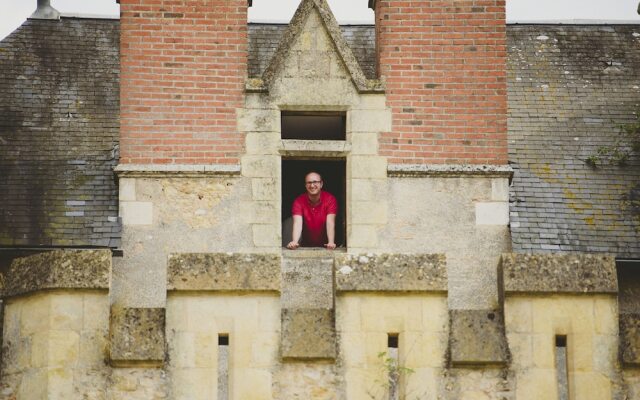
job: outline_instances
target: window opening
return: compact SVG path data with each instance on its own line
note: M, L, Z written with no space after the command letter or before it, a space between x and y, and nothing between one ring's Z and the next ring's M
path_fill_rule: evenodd
M305 175L309 172L314 171L322 175L323 185L322 190L330 193L336 198L338 205L338 212L336 216L335 233L335 241L337 248L346 247L346 189L345 160L314 160L282 159L282 207L281 211L282 221L282 246L285 247L292 239L293 220L291 210L295 199L306 192L305 181Z
M324 112L296 112L284 111L281 116L281 125L282 139L315 140L345 140L346 136L346 113Z

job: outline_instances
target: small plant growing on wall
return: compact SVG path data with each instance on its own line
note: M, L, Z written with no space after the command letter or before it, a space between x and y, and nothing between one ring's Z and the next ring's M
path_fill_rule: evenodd
M385 352L380 352L377 356L379 361L380 375L385 378L375 380L372 390L367 391L369 396L372 400L421 400L422 396L408 394L401 396L399 385L401 380L405 379L416 372L412 369L399 365L398 358L392 354Z
M619 134L615 141L612 145L602 146L598 147L595 153L588 156L584 161L589 165L593 167L600 165L612 165L625 166L630 158L634 154L640 154L640 107L635 113L635 121L628 123L619 125Z

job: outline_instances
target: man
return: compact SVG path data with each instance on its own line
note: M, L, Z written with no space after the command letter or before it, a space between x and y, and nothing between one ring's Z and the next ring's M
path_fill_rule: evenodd
M331 250L336 249L335 238L335 224L338 207L336 199L332 194L322 191L323 183L322 177L317 172L309 172L305 177L305 184L306 192L295 199L292 206L293 223L292 236L292 240L286 247L290 249L295 249L302 245L306 247L325 247Z

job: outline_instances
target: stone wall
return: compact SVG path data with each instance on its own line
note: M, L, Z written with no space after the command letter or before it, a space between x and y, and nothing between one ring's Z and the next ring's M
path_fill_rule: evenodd
M449 308L454 309L492 309L497 307L498 298L497 267L501 254L510 251L508 196L508 173L503 177L489 173L474 175L474 171L450 171L450 176L437 175L436 171L423 173L399 170L391 172L394 176L389 178L386 191L379 195L388 198L388 222L380 234L380 248L388 251L410 253L418 249L426 253L442 253L446 255L447 261L449 288Z
M444 362L448 338L448 320L446 298L440 295L410 295L384 296L380 294L349 294L337 297L337 324L340 346L340 359L343 369L347 399L388 399L388 381L389 369L384 360L391 356L387 343L389 334L398 334L398 365L411 370L401 374L399 389L400 398L433 399L439 391L441 379L445 366Z
M212 294L202 295L175 294L169 296L167 306L167 324L168 360L167 369L170 381L172 400L216 399L218 391L216 376L218 376L218 334L227 334L229 339L229 399L272 399L273 372L279 357L278 350L280 319L279 297L275 295L259 295L241 296Z
M54 399L58 400L80 398L91 400L105 399L110 373L107 363L108 351L109 302L107 292L91 291L66 291L62 290L23 296L6 300L3 339L1 399Z
M555 335L566 336L567 365L569 392L574 399L597 400L614 399L619 388L615 387L620 380L620 375L617 365L617 348L618 340L616 300L615 296L571 296L566 295L541 298L524 296L520 297L508 297L505 303L506 331L513 358L511 368L515 372L517 400L558 398L558 381L555 351Z
M238 217L249 204L251 193L249 182L229 174L221 176L208 175L206 171L182 171L179 176L175 172L153 173L143 170L122 172L120 180L120 210L125 228L123 232L123 258L114 258L113 283L113 299L116 305L130 307L164 307L166 295L166 269L169 252L246 252L253 248L250 226L246 220Z
M492 399L499 400L556 399L560 385L567 386L571 398L590 400L636 398L640 385L638 370L622 363L621 346L639 341L633 329L620 336L614 259L608 256L504 254L499 268L504 288L498 310L450 310L444 254L381 254L355 255L319 250L285 252L281 258L272 254L171 254L168 265L166 308L123 308L110 304L102 279L105 265L104 251L50 252L15 260L1 278L5 308L0 398L20 400L85 398L89 400L142 399L219 399L220 390L230 399L342 399L355 400L388 399L391 390L407 399ZM558 335L566 338L566 378L560 378L555 342ZM319 306L330 319L308 320L307 327L290 324L288 311L293 310L302 317L315 315ZM80 261L90 267L84 275L74 273L75 281L64 277L81 266ZM43 279L27 271L42 271L48 265L54 279ZM310 350L332 344L334 350L320 353ZM396 374L392 386L387 385L392 372ZM292 342L299 346L292 352Z

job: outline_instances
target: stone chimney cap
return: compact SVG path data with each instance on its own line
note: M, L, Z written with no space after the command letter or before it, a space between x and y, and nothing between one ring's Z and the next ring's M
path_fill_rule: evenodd
M37 0L37 8L33 14L28 18L35 19L60 19L60 13L50 5L50 0Z

